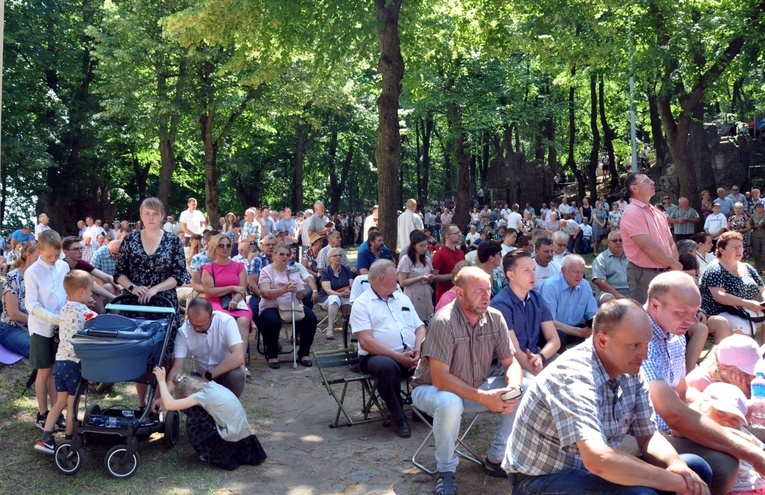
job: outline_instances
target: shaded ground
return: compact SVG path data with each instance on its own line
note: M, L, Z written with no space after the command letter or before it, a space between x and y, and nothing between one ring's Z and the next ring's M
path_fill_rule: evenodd
M35 452L32 447L40 432L32 425L36 406L32 391L20 396L29 370L22 362L0 370L0 494L58 493L63 494L193 494L204 493L225 494L266 493L296 495L333 494L388 494L411 495L432 492L435 480L412 465L411 455L428 432L424 424L412 422L412 438L400 439L381 423L331 429L326 426L334 420L337 407L323 386L317 367L293 369L290 362L277 371L269 369L264 358L256 353L254 334L251 340L252 358L249 368L252 375L242 398L250 420L269 457L263 465L228 472L210 467L199 460L182 432L178 445L168 451L159 435L140 445L141 464L135 476L126 480L116 480L107 476L103 468L103 459L109 446L86 445L84 468L74 477L65 477L56 470L52 457ZM480 466L462 460L457 471L458 486L463 494L496 495L509 493L510 487L506 480L487 477ZM485 454L498 421L490 414L484 414L472 430L468 442L482 458ZM133 386L118 386L111 396L94 398L99 402L135 403ZM314 350L322 350L342 347L342 340L327 341L321 333L317 333ZM349 390L349 400L357 412L361 405L360 387ZM427 447L423 458L432 464L433 447ZM321 320L325 313L317 312Z

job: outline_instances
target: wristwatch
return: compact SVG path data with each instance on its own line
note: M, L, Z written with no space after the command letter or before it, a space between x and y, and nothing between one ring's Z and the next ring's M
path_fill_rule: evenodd
M128 288L128 292L132 293L136 286L133 284L131 284Z
M207 381L212 381L213 379L213 377L210 371L209 370L205 372L204 377Z

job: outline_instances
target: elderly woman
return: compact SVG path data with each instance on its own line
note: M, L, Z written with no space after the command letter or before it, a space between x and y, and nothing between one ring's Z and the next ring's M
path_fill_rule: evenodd
M744 207L742 203L738 202L734 204L732 214L728 218L728 231L738 232L742 237L744 250L743 252L742 259L746 261L748 258L750 251L750 233L751 228L749 224L746 216L744 213Z
M614 202L612 206L612 210L608 213L608 229L619 229L622 216L623 210L620 206L620 202Z
M607 204L604 200L596 202L595 210L592 213L592 243L594 255L596 257L599 253L601 240L608 235L609 230L608 227L608 213L605 208Z
M430 284L434 279L432 262L427 250L427 237L420 231L413 231L410 236L410 243L406 253L401 256L397 269L399 283L403 289L404 294L411 300L419 317L423 321L430 319L434 312L433 303L433 290Z
M702 300L702 308L707 315L718 315L724 319L731 332L754 336L755 325L748 317L749 312L755 313L763 310L763 295L765 284L755 269L747 263L741 261L743 250L743 241L739 232L724 232L717 241L717 260L709 265L701 278L700 285ZM713 328L713 323L710 318L710 332Z
M212 255L212 263L203 265L200 269L205 298L211 302L214 311L220 311L234 317L246 349L252 321L252 311L245 301L247 282L247 274L244 264L230 259L233 242L226 234L219 234L213 237L209 251Z
M550 219L546 223L545 230L549 236L553 235L556 232L560 230L559 218L558 214L554 212L550 212L549 215Z
M310 246L308 250L302 258L301 262L307 269L310 274L316 279L320 279L320 274L318 270L318 255L324 245L325 236L315 232L310 238Z
M29 357L30 337L27 327L28 314L25 305L25 293L24 274L27 268L35 262L39 256L36 241L28 241L22 245L19 258L13 264L3 287L3 308L0 320L0 344L7 349L25 357Z
M139 303L147 304L154 295L165 297L169 301L178 312L178 300L175 287L190 283L190 276L186 264L183 247L178 237L163 230L162 226L165 216L163 203L158 199L151 197L142 201L139 212L143 228L127 235L120 246L119 255L115 266L114 279L129 293L137 297ZM145 407L147 384L136 383L139 407ZM168 355L172 354L175 335L171 335L168 345Z
M334 339L333 330L338 311L342 309L343 316L347 318L350 313L350 292L353 275L349 268L342 264L343 251L339 248L331 248L328 252L328 256L329 266L322 271L320 281L320 286L318 299L319 303L326 305L328 313L328 320L326 332L326 338L330 340Z
M702 218L705 220L709 215L713 213L712 203L710 199L710 191L704 190L701 194L701 210Z
M259 309L266 356L270 368L275 369L281 368L278 359L278 346L279 334L282 323L291 323L291 320L281 321L279 306L286 308L291 306L294 298L296 308L300 306L301 291L305 290L300 275L297 271L288 273L289 267L287 263L290 257L290 246L282 243L276 246L272 263L261 270L258 281L258 287L261 293ZM308 358L317 325L317 318L310 308L303 306L304 317L299 321L294 321L300 342L297 354L299 363L307 368L313 365L312 361Z

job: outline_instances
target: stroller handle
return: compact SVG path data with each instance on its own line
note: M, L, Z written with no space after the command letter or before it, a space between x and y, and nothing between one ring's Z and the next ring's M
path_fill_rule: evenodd
M127 311L151 313L166 314L175 314L175 309L170 300L162 296L156 295L149 300L150 304L160 304L155 306L149 306L125 304L117 304L123 301L137 301L137 296L130 294L121 294L112 299L105 307L105 310L114 311Z

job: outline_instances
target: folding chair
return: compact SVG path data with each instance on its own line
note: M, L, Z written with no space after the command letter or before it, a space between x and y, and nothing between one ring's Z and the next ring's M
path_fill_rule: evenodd
M331 429L340 426L350 426L387 420L389 415L387 409L383 406L377 396L373 376L359 372L359 360L356 351L351 349L339 349L341 350L317 351L312 351L313 356L324 385L329 393L337 402L338 407L334 423L328 425ZM349 385L353 383L360 383L362 395L361 408L361 418L353 418L349 411L346 400ZM369 418L375 406L380 417ZM330 368L345 368L343 373L332 372ZM346 421L341 424L341 413Z
M463 452L458 448L454 451L458 456L472 462L483 466L483 462L479 457L464 441L465 438L469 433L481 413L476 413L469 422L457 439L457 447L461 447L467 452ZM416 459L420 454L433 435L433 427L431 422L427 420L424 414L414 406L412 409L419 419L429 427L429 431L425 438L414 453L412 457L412 463L417 467L428 474L433 475L437 473L437 469L429 469Z

